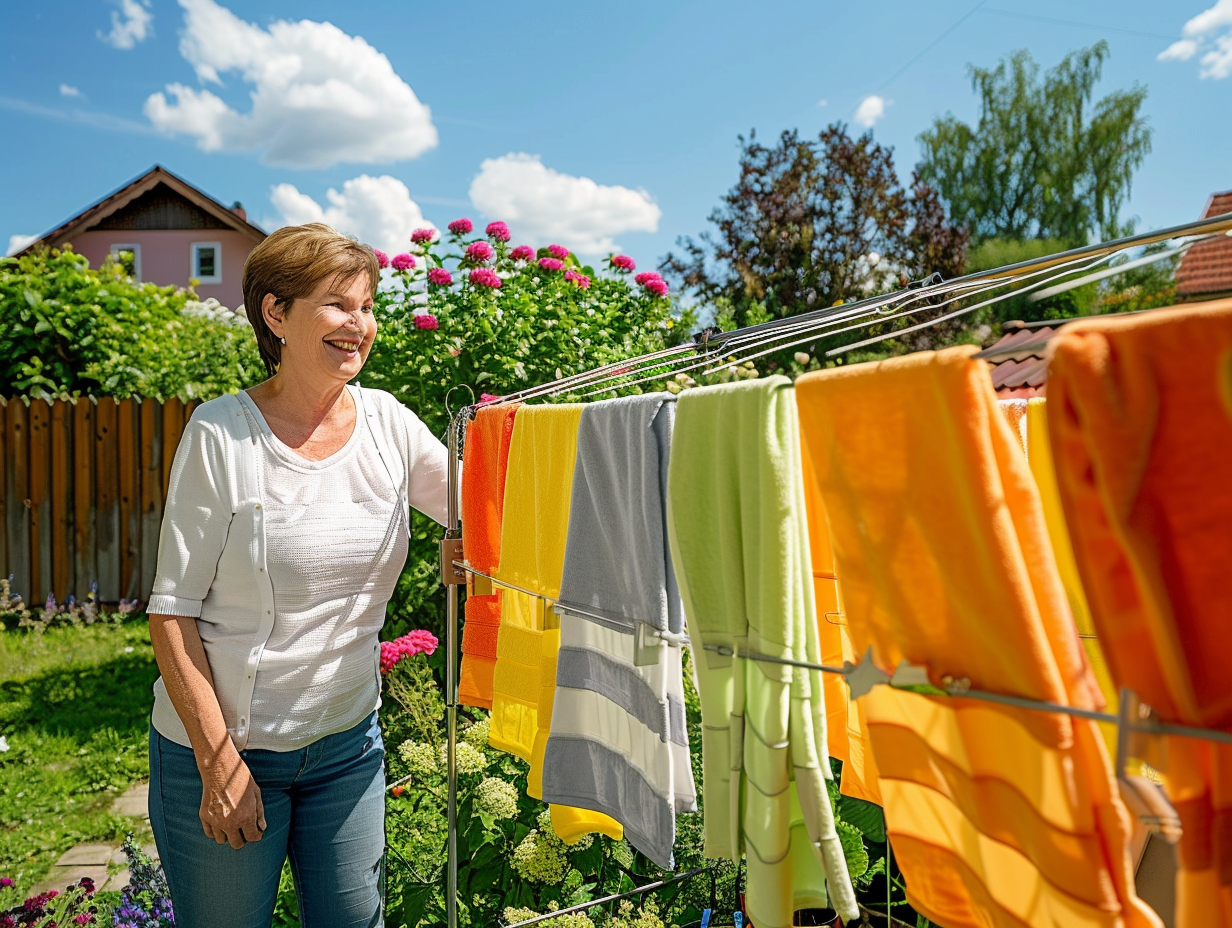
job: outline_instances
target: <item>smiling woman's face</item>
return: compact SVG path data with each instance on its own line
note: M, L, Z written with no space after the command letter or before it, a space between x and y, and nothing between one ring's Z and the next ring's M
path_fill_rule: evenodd
M344 285L336 279L325 280L309 295L295 299L276 325L271 320L271 328L286 341L281 350L280 371L317 379L346 382L357 376L366 360L377 332L377 323L372 310L371 285L366 275L361 274Z

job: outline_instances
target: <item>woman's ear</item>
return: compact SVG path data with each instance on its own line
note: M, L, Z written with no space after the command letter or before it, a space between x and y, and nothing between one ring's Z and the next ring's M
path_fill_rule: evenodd
M271 332L277 337L282 337L282 330L284 310L279 308L277 296L268 292L263 298L261 304L262 315Z

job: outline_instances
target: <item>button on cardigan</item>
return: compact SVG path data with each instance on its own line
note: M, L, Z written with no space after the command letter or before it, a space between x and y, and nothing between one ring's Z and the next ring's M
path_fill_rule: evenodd
M295 477L261 464L248 418L236 396L227 395L200 405L191 416L174 459L160 538L157 573L147 612L197 618L224 720L237 750L248 746L279 749L280 745L252 739L251 706L262 654L275 625L277 602L266 559L266 484ZM355 429L369 429L392 483L398 487L405 515L412 506L443 524L446 518L447 451L422 422L387 392L352 388L358 411ZM188 736L160 678L155 684L154 728L170 739L189 747Z

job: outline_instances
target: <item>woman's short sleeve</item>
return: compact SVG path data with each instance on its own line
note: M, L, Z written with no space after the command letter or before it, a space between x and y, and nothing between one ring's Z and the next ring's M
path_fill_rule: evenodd
M447 478L448 452L445 446L414 413L399 403L405 420L409 442L409 452L406 459L409 467L408 492L408 501L411 507L425 514L441 525L445 525L447 520Z
M155 581L147 613L199 617L203 602L213 583L234 511L230 496L228 470L235 463L228 460L218 426L194 417L187 425L174 458L161 528Z

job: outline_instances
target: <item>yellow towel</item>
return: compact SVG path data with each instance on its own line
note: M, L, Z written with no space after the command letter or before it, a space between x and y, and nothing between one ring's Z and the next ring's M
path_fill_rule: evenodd
M545 649L543 640L550 613L544 598L554 601L560 593L581 404L522 406L516 416L509 450L501 531L500 561L493 576L539 596L506 589L502 594L502 610L493 680L493 699L489 744L529 761L528 794L539 799L542 794L542 760L551 718L551 691L544 693L545 665L552 665L550 677L554 684L558 632L553 647ZM596 831L617 837L623 834L620 824L603 814L574 809L561 815L570 819L575 834Z
M1100 698L1085 662L1053 558L1039 498L1016 436L998 408L985 366L965 347L808 374L796 381L801 421L829 523L852 643L860 654L871 644L877 664L890 672L904 659L926 667L936 684L948 676L969 679L973 687L1091 708ZM1127 818L1116 794L1103 744L1093 723L1069 717L878 687L860 702L876 762L890 839L914 908L946 928L1022 928L1026 926L1141 928L1159 924L1133 891Z

